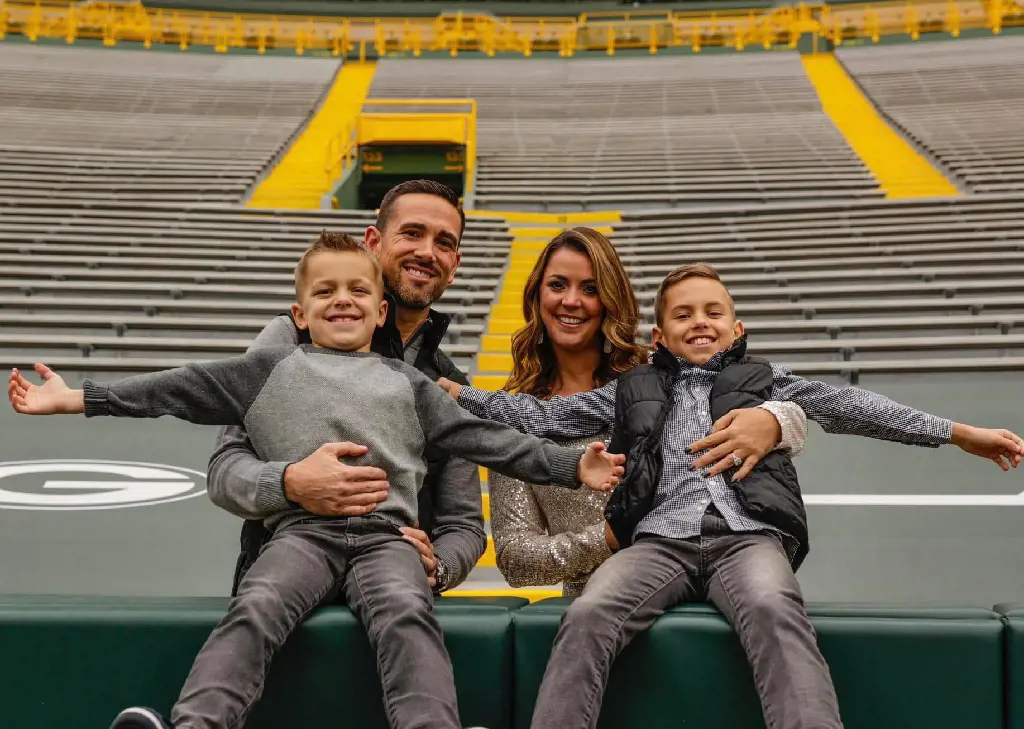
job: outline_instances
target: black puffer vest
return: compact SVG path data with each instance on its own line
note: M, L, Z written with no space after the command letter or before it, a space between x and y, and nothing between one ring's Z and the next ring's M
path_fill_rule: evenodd
M619 376L617 387L615 424L609 452L627 454L624 477L609 499L605 516L621 548L632 544L635 528L651 510L662 472L662 432L674 405L673 388L681 370L677 358L659 344L650 364L641 366ZM797 547L793 563L794 570L800 566L809 551L806 513L796 471L788 454L773 450L759 461L751 473L739 483L732 484L731 477L738 468L730 468L722 474L736 490L739 501L749 515L778 529L795 540ZM738 408L755 407L770 399L773 387L773 375L769 362L746 354L746 339L744 335L723 355L721 371L716 378L710 397L711 416L713 421Z

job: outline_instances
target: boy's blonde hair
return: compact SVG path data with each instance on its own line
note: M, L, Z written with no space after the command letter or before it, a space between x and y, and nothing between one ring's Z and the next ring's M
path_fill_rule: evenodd
M699 262L680 266L670 272L660 284L655 297L655 313L657 326L661 326L664 314L665 300L667 293L672 287L689 278L701 278L710 279L722 283L719 273L712 265ZM727 287L725 287L731 311L735 316L735 306Z
M304 252L295 269L296 300L301 298L309 261L314 255L325 252L352 252L362 254L370 260L374 270L375 281L381 292L383 288L382 268L378 258L363 242L346 233L329 231L325 229L315 241Z

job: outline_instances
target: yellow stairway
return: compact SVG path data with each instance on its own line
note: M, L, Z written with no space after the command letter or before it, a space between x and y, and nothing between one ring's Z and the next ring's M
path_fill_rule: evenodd
M346 62L337 75L321 107L278 164L256 189L246 205L251 208L319 209L324 194L332 191L337 182L326 168L328 147L335 138L353 123L361 112L375 73L375 63Z
M879 181L888 198L906 198L952 196L960 195L957 187L890 126L850 77L844 68L832 54L802 55L805 72L815 88L824 110L870 171Z

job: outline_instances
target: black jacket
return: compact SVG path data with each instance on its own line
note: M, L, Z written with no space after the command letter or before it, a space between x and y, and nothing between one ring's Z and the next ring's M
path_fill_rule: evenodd
M435 381L442 377L468 386L468 379L439 348L451 321L451 316L432 310L428 319L424 324L420 349L413 366ZM432 533L434 525L434 506L439 475L447 462L448 456L439 451L428 449L426 455L428 467L423 486L419 493L419 528L428 534ZM237 561L231 595L236 596L241 579L257 557L261 548L270 537L270 533L260 520L246 520L243 524L240 536L240 553ZM403 359L404 346L396 321L396 302L390 294L384 294L388 304L388 311L385 323L375 331L370 350L384 357ZM298 330L300 344L310 342L308 330Z
M674 404L673 387L681 368L675 356L659 345L650 364L640 366L619 376L617 385L615 423L609 452L627 454L624 478L609 499L605 516L620 545L624 547L632 543L634 531L641 520L650 512L662 472L662 431ZM787 452L772 451L761 459L749 475L734 485L739 501L749 515L778 529L797 543L793 565L796 570L809 552L807 518L796 471ZM716 378L710 397L711 416L715 421L733 409L753 407L771 399L773 376L769 362L746 354L746 337L741 337L723 356L722 369ZM731 468L723 473L729 484L737 468Z

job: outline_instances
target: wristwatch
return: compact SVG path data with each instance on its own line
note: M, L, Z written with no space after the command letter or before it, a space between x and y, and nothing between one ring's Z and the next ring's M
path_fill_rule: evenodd
M436 563L435 579L436 583L434 588L438 593L446 589L449 575L446 565L440 558L437 558Z

